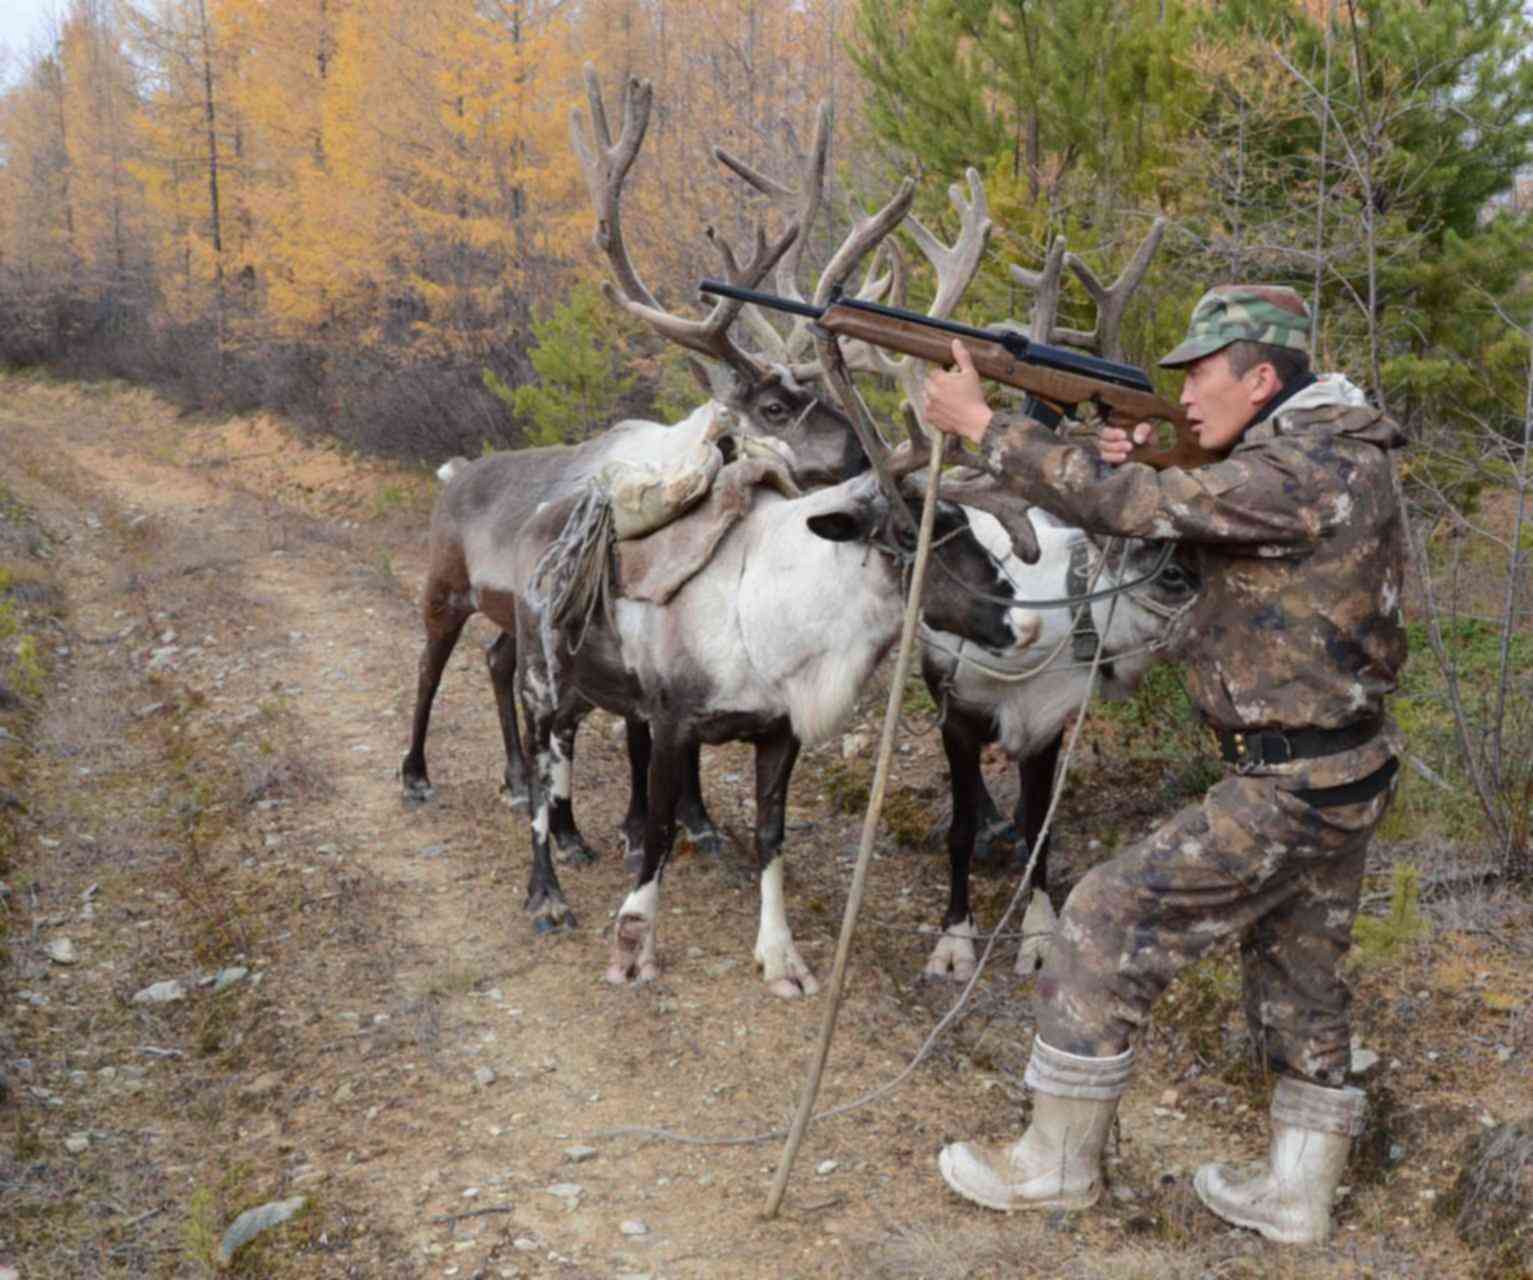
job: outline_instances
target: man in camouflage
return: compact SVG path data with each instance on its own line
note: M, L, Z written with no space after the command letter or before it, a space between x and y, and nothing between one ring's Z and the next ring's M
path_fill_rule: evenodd
M932 425L980 444L985 467L1018 496L1094 533L1181 541L1202 569L1203 590L1190 615L1185 651L1190 694L1217 736L1229 770L1202 800L1084 878L1066 902L1039 986L1043 1012L1025 1080L1035 1091L1034 1121L1019 1141L1004 1149L957 1143L940 1153L940 1172L959 1195L996 1209L1087 1207L1101 1195L1101 1153L1132 1068L1135 1037L1173 976L1231 934L1239 937L1247 1018L1257 1044L1278 1077L1272 1105L1273 1144L1265 1167L1240 1173L1218 1164L1198 1170L1195 1191L1215 1213L1281 1242L1308 1243L1328 1238L1332 1197L1363 1115L1364 1094L1345 1085L1350 1053L1349 994L1340 974L1357 906L1367 846L1392 797L1400 735L1383 710L1407 652L1399 615L1404 534L1389 458L1404 436L1340 374L1317 378L1309 371L1307 307L1290 288L1229 285L1210 290L1193 310L1188 337L1160 362L1187 370L1181 398L1200 443L1218 459L1197 469L1159 471L1127 461L1132 444L1125 432L1104 428L1095 451L1066 442L1026 416L990 412L966 351L954 342L955 369L929 378L925 406Z

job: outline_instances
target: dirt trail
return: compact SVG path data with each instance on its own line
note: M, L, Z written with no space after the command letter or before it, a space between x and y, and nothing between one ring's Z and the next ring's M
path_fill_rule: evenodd
M360 466L257 429L189 430L141 395L98 395L14 382L0 418L8 487L47 532L48 572L67 594L16 869L9 987L16 1016L0 1046L11 1068L17 1139L11 1188L42 1209L11 1251L23 1276L199 1276L223 1226L244 1207L298 1193L309 1211L240 1254L240 1273L267 1276L793 1276L1286 1274L1254 1237L1228 1232L1194 1207L1185 1177L1208 1154L1256 1149L1262 1127L1241 1089L1148 1048L1143 1082L1127 1102L1112 1203L1095 1215L1012 1222L965 1208L942 1191L932 1157L943 1140L1016 1131L1031 986L996 973L983 1014L892 1099L813 1129L779 1220L757 1217L781 1144L702 1145L598 1135L630 1125L701 1135L758 1135L790 1117L822 1008L767 996L752 969L757 896L742 852L715 866L681 855L662 902L662 981L629 991L604 985L605 925L625 886L615 836L627 775L611 720L596 716L581 737L575 785L582 826L605 858L562 877L581 924L573 934L534 939L519 910L529 857L525 818L499 805L500 743L479 650L487 631L465 636L440 693L428 752L438 799L413 812L401 806L396 769L407 733L419 639L411 597L422 573L420 477ZM901 1071L952 994L916 983L945 878L940 859L888 850L880 860L822 1105L852 1098ZM1418 1192L1442 1174L1425 1156L1415 1171L1357 1193L1337 1247L1309 1254L1295 1275L1473 1274L1467 1254L1422 1216ZM824 803L822 777L841 752L831 745L803 760L790 804L789 913L806 959L827 976L858 819ZM749 754L729 747L705 760L711 809L727 829L749 830ZM927 797L937 796L940 751L929 729L911 742L903 767ZM134 992L174 978L188 985L184 1001L135 1004ZM71 967L49 962L41 947L67 935L80 954ZM218 995L198 981L236 966L249 971ZM1457 1102L1441 1133L1468 1131L1475 1118ZM981 906L993 921L1011 886L997 882ZM1381 1008L1398 993L1382 979L1372 996ZM1510 1106L1504 1086L1475 1106Z

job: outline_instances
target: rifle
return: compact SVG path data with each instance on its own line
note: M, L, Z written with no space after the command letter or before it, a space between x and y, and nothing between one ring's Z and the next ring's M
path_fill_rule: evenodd
M1140 421L1161 420L1171 424L1177 434L1173 446L1164 449L1155 439L1135 446L1129 460L1161 469L1172 466L1192 468L1215 459L1190 436L1186 414L1180 407L1157 395L1144 372L1134 366L1032 341L1012 331L982 329L836 293L824 307L705 279L698 288L704 294L727 297L811 318L828 333L911 355L946 368L952 363L951 338L963 337L980 375L1026 391L1034 403L1029 412L1044 417L1074 416L1083 403L1092 403L1105 423L1131 431Z

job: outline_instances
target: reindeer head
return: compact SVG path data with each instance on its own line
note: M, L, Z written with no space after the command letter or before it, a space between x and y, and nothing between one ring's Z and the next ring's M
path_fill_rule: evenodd
M930 627L957 635L1001 654L1028 646L1037 632L1035 617L1017 605L1015 588L997 560L978 538L961 506L939 499L934 518L931 567L927 572L921 603L923 617ZM825 492L820 505L825 508L807 516L807 526L817 537L834 542L862 542L881 556L891 576L905 587L917 544L916 530L893 505L872 477L862 477ZM911 499L918 521L924 497L916 494Z

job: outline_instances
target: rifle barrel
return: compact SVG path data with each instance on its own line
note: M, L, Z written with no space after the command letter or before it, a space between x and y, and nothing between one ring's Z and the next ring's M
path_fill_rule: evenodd
M984 329L866 300L837 295L829 306L842 307L905 322L972 340L1001 344L1018 360L1153 394L1153 387L1144 372L1134 366L1030 340L1018 333L1005 329ZM829 308L810 304L713 280L703 280L699 286L700 293L726 297L819 320Z
M725 282L704 279L699 285L699 293L725 297L766 306L778 310L817 319L823 314L824 308L774 295L742 288Z

